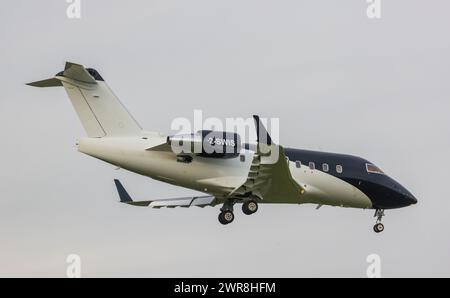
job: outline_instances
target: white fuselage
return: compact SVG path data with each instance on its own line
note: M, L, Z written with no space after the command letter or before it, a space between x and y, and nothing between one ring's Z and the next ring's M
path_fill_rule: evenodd
M171 152L146 150L166 141L166 137L156 133L146 133L136 137L117 137L87 138L81 139L77 142L78 150L83 153L128 170L160 181L206 193L221 198L226 198L232 191L245 184L252 162L254 152L250 150L242 150L241 154L246 158L236 158L220 159L195 156L190 163L178 162L175 154ZM293 179L306 190L302 198L274 197L265 198L261 203L292 203L296 204L311 203L315 204L359 208L371 208L372 204L370 199L360 190L348 183L331 175L318 170L311 170L308 166L297 167L291 160L289 167Z

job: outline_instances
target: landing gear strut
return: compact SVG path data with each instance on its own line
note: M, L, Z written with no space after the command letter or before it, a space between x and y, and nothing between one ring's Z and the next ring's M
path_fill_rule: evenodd
M377 233L380 233L384 231L384 226L381 222L384 215L385 217L384 210L385 209L377 209L375 213L374 217L378 218L377 219L376 223L374 227L374 231Z
M233 214L234 201L232 200L227 200L221 209L221 213L219 214L218 219L221 224L226 225L232 223L234 220L234 212Z

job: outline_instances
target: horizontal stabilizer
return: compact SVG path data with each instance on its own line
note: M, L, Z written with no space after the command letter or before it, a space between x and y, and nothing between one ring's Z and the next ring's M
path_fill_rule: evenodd
M35 87L56 87L63 86L60 80L56 78L49 78L51 79L46 79L44 80L27 83L27 85Z
M66 62L65 69L63 73L63 76L67 78L71 79L85 83L95 84L97 83L95 79L91 76L87 69L85 69L83 65L73 63L69 62Z
M52 87L63 86L64 77L65 78L77 81L83 83L93 84L97 84L96 80L103 81L101 77L98 72L92 69L87 69L82 65L70 62L66 62L64 71L61 72L55 75L55 77L39 81L28 83L27 85L35 87Z

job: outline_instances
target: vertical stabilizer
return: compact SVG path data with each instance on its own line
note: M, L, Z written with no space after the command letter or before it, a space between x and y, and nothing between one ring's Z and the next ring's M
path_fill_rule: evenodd
M141 132L141 128L104 81L100 75L95 69L85 68L81 65L73 63L67 62L64 71L57 74L54 78L30 83L27 85L38 87L47 87L62 86L64 87L81 122L89 137L120 136L137 135Z

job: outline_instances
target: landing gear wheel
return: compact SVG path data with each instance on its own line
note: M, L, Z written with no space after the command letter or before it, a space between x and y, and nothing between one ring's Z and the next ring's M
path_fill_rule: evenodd
M375 223L374 230L376 233L380 233L384 231L384 225L381 223L377 223L376 225Z
M228 224L226 223L224 218L223 217L223 213L220 213L218 217L219 222L223 225L224 225Z
M234 220L234 213L231 211L222 211L219 215L218 219L221 224L226 225L232 223Z
M242 210L244 214L249 215L256 213L258 210L258 203L255 201L252 200L244 202L242 206Z
M373 229L376 233L380 233L384 231L384 225L381 223L382 219L385 215L384 210L382 209L376 209L374 217L376 217L377 218L376 223Z

